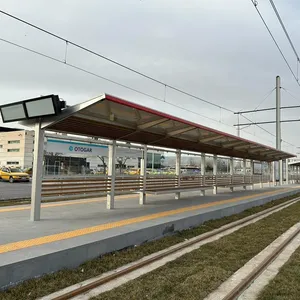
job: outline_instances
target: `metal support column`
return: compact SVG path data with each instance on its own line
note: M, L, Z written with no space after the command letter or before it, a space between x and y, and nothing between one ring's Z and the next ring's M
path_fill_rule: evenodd
M201 153L201 174L203 177L202 185L203 184L205 187L205 183L206 167L206 158L205 153ZM201 190L200 193L201 196L205 196L205 190Z
M277 186L276 185L276 172L275 165L275 161L273 161L272 164L272 177L273 187Z
M243 169L244 183L245 184L245 178L247 173L246 172L246 159L243 159ZM245 185L242 187L246 190L246 185Z
M114 207L115 186L116 168L115 169L116 164L116 142L115 140L109 145L108 150L108 176L109 188L107 196L107 209L113 209Z
M217 194L217 177L216 179L217 175L217 155L214 155L213 158L213 174L215 178L215 183L213 189L213 194Z
M293 170L293 184L297 183L296 182L295 177L296 173L295 170L295 166L292 166Z
M253 160L250 160L250 172L251 180L250 178L251 184L251 189L254 189L253 177L254 171L254 164Z
M286 164L285 162L286 167L285 165L286 169L286 183L288 186L289 182L289 170L288 163L288 159L286 159Z
M263 188L264 187L263 183L263 179L264 175L263 176L264 171L263 173L264 169L263 171L263 165L261 161L261 168L260 183L260 188Z
M272 169L272 162L268 162L268 169L269 183L269 187L271 187L271 183Z
M231 184L233 183L234 167L234 162L233 157L230 157L229 162L230 170L231 180ZM234 191L234 187L232 185L230 188L231 193L232 192Z
M176 153L176 166L175 170L176 174L176 187L179 188L180 188L181 182L181 150L177 150ZM180 199L180 192L176 192L175 195L175 199Z
M279 185L283 185L283 160L280 160L279 163Z
M35 125L34 149L33 168L32 182L31 197L31 206L30 221L40 221L41 201L42 182L43 172L43 166L44 144L44 130L41 129L41 121L39 120Z
M146 173L147 167L147 147L148 146L144 145L143 154L142 158L140 162L140 188L139 199L139 203L140 205L144 205L146 201L146 181L147 171Z

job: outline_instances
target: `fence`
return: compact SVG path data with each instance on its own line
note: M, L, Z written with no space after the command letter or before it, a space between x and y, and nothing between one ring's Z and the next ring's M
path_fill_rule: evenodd
M175 176L150 176L148 175L146 179L146 192L150 192L167 190L186 189L194 189L204 187L211 187L218 186L222 187L250 185L258 183L265 183L270 182L270 175L216 175L180 176L180 180ZM111 191L111 179L106 176L100 176L98 177L86 177L62 178L44 179L42 185L42 197L45 199L56 197L63 198L81 198L105 195ZM141 176L120 176L115 178L115 194L130 194L140 192L143 188L143 181Z

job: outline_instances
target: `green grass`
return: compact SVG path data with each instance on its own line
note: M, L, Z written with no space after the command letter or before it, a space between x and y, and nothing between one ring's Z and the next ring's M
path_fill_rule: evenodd
M104 293L92 299L102 300L125 299L161 299L165 300L172 299L203 299L242 266L266 247L289 228L299 221L300 211L300 202L289 207L255 223L247 226L231 234L211 243L204 245L198 249L181 257L174 261L168 263L164 266L140 277L111 291Z
M265 288L258 297L258 300L300 300L300 248L298 248L293 254L288 261L280 270L278 274Z
M27 198L23 199L16 199L0 200L0 207L11 206L22 205L29 204L31 203L31 199L26 199ZM42 203L49 203L67 201L74 200L78 200L80 199L68 198L65 198L61 199L57 199L45 200L45 199L40 202ZM79 198L82 199L84 199L84 197ZM89 198L91 197L87 197L85 198Z
M30 199L18 199L12 200L14 199L9 199L7 200L0 200L0 207L9 206L20 205L29 204L31 203Z
M68 286L98 275L139 259L145 256L161 250L193 237L220 227L231 222L235 221L261 211L287 201L291 199L299 196L299 194L293 196L270 202L264 205L249 209L241 213L220 219L209 221L198 227L180 232L162 239L146 243L134 248L130 248L104 255L96 259L87 262L75 269L71 270L64 270L51 274L46 275L40 278L29 280L5 291L0 293L0 299L34 299L51 293ZM207 280L211 280L211 274L219 274L220 266L216 265L211 267L206 267ZM148 282L150 286L144 286L145 290L151 289L152 284ZM188 278L192 282L198 278ZM171 291L171 285L165 286ZM277 237L275 232L272 237L274 239ZM231 273L226 271L224 275L226 276ZM203 257L200 256L199 261L202 261ZM140 295L136 298L134 297L131 299L139 299ZM293 223L293 218L288 223ZM219 258L216 255L216 263ZM211 255L207 252L206 257ZM287 217L290 212L287 212L286 215ZM231 264L231 260L226 263ZM110 299L107 295L105 299ZM277 221L274 223L282 224ZM155 294L157 298L160 295ZM177 275L181 274L180 270ZM123 295L122 297L118 299L123 299ZM222 280L221 278L218 282Z

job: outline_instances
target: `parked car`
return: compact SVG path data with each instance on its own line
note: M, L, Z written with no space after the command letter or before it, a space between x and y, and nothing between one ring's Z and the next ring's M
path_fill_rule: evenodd
M30 176L32 176L32 171L33 171L32 167L25 169L25 171L24 172L28 174Z
M21 182L21 181L25 182L29 182L30 180L30 179L29 175L21 170L22 169L17 168L3 167L0 171L0 178L5 181L7 181L11 183L16 182Z

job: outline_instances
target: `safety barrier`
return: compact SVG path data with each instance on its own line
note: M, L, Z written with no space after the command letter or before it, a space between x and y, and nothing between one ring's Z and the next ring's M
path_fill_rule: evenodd
M115 178L114 187L114 194L130 194L137 193L144 190L145 193L173 192L177 190L202 190L217 187L228 187L252 185L258 183L266 183L270 181L270 176L266 175L208 175L186 176L180 176L180 181L177 176L147 176L145 190L143 184L143 178L140 176L124 176ZM105 195L113 189L111 178L105 176L101 177L94 177L62 178L44 179L42 185L42 198L46 199L53 198L79 198Z

